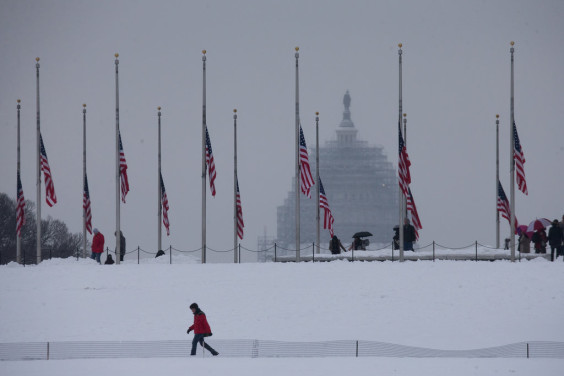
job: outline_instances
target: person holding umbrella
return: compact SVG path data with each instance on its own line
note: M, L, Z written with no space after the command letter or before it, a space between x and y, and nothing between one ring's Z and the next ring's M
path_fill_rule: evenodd
M554 260L555 249L557 253L555 257L558 257L563 238L562 230L559 223L556 218L553 222L548 234L548 241L551 248L551 261L555 261Z

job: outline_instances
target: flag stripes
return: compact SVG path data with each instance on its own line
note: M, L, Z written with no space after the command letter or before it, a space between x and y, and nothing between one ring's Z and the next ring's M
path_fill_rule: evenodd
M419 239L419 235L418 230L422 230L422 226L414 200L413 196L411 192L410 187L408 187L407 206L407 210L411 212L411 217L412 221L415 231L415 235L417 240Z
M215 181L216 177L216 172L214 159L212 150L211 141L209 135L207 125L206 128L206 166L208 170L210 189L211 189L212 197L216 195Z
M17 237L21 237L21 230L25 222L25 201L22 184L21 183L20 174L18 170L17 177L17 196L16 219L16 229Z
M517 131L516 125L514 121L513 126L514 148L514 159L516 171L516 180L519 189L526 195L528 195L528 191L526 182L524 169L525 159L524 155Z
M324 209L324 223L323 228L328 229L331 237L335 236L334 235L333 225L334 223L334 218L330 209L327 197L322 183L319 177L319 189L320 193L319 198L319 204L320 208Z
M44 175L45 186L46 192L46 203L51 207L57 203L57 199L55 191L50 168L48 160L41 133L40 134L40 162L41 170Z
M400 123L398 123L399 150L398 169L399 181L399 185L405 197L409 196L408 195L409 184L411 183L410 171L409 168L411 164L409 158L404 141L402 134L401 127Z
M91 204L88 184L87 175L84 176L83 200L83 208L85 217L86 229L91 235L92 233L92 221Z
M238 178L237 177L236 184L236 195L237 227L237 233L238 237L242 240L243 239L244 231L244 224L243 217L241 200L240 195L238 180Z
M121 190L121 198L124 203L126 202L126 196L129 191L129 185L127 172L128 166L125 157L122 141L121 134L120 132L118 133L119 139L119 168L120 172Z
M510 205L506 195L500 181L498 181L498 189L497 204L497 208L498 212L500 212L503 218L507 219L508 223L510 223L511 213ZM516 217L515 218L515 228L519 227L518 226L518 221Z
M161 200L163 219L163 223L167 231L167 236L171 235L170 234L170 225L168 216L169 204L162 175L161 173L160 175L161 196Z
M300 164L301 190L308 198L311 198L311 188L314 184L314 179L311 172L310 167L307 149L305 139L301 125L300 126L299 154Z

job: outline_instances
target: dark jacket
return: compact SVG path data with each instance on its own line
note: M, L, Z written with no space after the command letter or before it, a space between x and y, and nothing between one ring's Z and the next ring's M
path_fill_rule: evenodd
M120 229L120 253L121 255L125 255L126 251L126 240L123 234Z
M561 245L563 237L562 228L558 225L554 225L549 229L548 236L548 240L550 245L553 246L557 246Z
M188 330L194 330L195 335L196 334L206 334L211 335L211 329L208 323L205 315L204 312L197 308L195 313L194 311L194 324L188 328L190 329Z
M406 224L408 225L404 225L404 242L415 242L416 240L415 231L414 227L410 224Z

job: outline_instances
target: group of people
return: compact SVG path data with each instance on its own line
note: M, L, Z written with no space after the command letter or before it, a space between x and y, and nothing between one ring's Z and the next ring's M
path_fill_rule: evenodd
M559 256L564 256L564 214L560 223L557 219L553 220L547 236L545 228L539 229L533 232L530 238L526 231L521 232L519 239L519 251L522 253L530 253L530 243L534 243L534 250L536 254L546 254L547 249L547 245L549 245L551 249L551 261L552 261Z
M102 233L95 227L93 230L94 235L92 241L92 252L90 258L97 261L101 265L101 255L104 251L104 247L105 239ZM122 232L120 230L120 261L124 260L126 249L126 240ZM114 264L115 262L109 253L104 264ZM114 231L114 235L118 234Z

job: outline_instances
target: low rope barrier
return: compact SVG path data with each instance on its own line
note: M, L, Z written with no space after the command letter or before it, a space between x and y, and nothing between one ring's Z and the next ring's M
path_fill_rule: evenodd
M449 247L443 246L437 243L435 243L435 245L444 249L459 250L460 250L473 247L475 246L475 243L470 244L469 246L459 247Z

